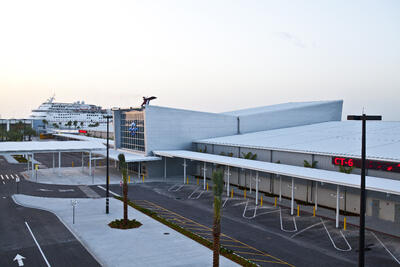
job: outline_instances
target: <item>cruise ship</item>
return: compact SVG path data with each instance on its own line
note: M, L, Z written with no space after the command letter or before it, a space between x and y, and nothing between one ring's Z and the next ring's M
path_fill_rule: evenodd
M111 110L107 110L95 105L87 104L83 101L79 101L72 103L64 103L54 102L56 96L51 96L47 101L43 103L36 109L32 110L31 119L46 120L49 127L61 128L70 127L74 127L76 128L101 126L106 124L106 120L103 115L111 115Z

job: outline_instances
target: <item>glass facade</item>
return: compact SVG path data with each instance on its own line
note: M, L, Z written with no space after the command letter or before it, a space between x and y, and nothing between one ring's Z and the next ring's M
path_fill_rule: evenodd
M145 132L144 115L144 111L140 110L130 110L132 111L121 112L121 130L120 128L121 135L121 148L126 149L132 150L138 152L145 152L145 137L144 130ZM134 126L131 124L134 123Z

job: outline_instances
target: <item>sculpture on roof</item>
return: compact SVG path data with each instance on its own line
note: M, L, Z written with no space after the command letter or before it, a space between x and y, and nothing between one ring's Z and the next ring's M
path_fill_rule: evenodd
M149 105L150 101L155 99L158 97L152 96L150 97L143 97L143 103L141 105L142 108L146 106L147 105Z

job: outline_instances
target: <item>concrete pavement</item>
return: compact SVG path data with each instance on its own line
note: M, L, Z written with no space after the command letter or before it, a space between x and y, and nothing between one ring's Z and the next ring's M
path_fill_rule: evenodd
M107 224L114 219L122 217L122 202L114 199L110 199L110 214L105 214L105 199L79 199L76 209L76 213L75 224L72 224L72 212L71 199L62 199L35 197L23 195L15 195L14 199L22 205L44 209L54 212L64 223L99 260L104 266L212 266L212 251L205 247L130 207L129 208L129 218L135 218L143 224L139 229L122 230L109 228ZM237 266L237 264L221 256L221 266Z

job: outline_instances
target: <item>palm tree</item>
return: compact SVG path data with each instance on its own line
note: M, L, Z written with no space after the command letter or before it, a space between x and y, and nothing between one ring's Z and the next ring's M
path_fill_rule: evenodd
M79 122L75 120L74 122L73 120L73 124L76 130L78 123Z
M213 185L214 203L213 208L214 206L214 210L213 233L213 266L218 267L219 265L220 240L221 228L221 205L222 201L223 183L223 175L221 171L213 172Z
M119 164L119 168L122 174L123 182L123 206L124 204L123 211L123 224L126 225L127 225L128 221L128 200L127 196L128 192L127 177L127 164L125 161L125 157L122 153L118 155Z
M44 125L44 127L45 129L48 124L48 121L45 119L42 120L42 121Z
M53 128L59 128L59 125L56 123L54 123L52 124Z
M82 120L80 123L81 129L84 125L84 122Z

